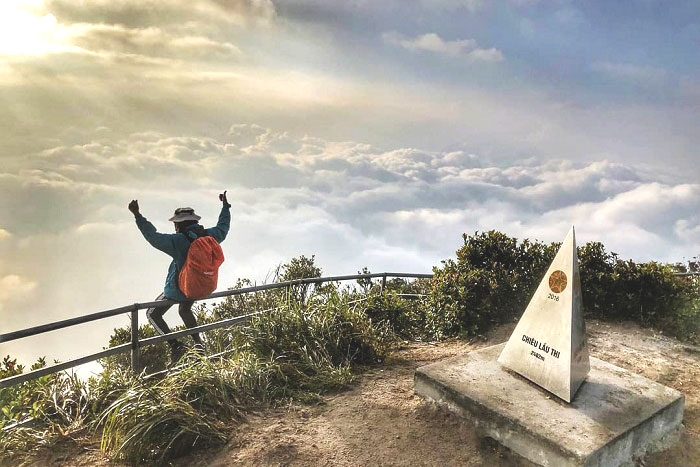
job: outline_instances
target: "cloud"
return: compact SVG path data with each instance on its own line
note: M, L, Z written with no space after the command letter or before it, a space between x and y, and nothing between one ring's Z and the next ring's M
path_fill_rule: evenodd
M536 5L543 2L541 1L543 0L509 0L510 3L517 7L528 7ZM562 0L550 0L551 3L561 3Z
M241 55L240 49L229 42L219 42L203 36L186 35L180 36L172 34L158 27L139 28L129 28L119 25L93 24L79 24L68 28L65 34L70 43L90 51L101 52L105 51L132 54L181 58L214 57L221 58Z
M430 9L442 9L450 11L463 8L471 12L474 12L484 7L484 0L418 0L423 7Z
M4 306L7 302L14 301L24 298L36 288L37 284L23 277L13 274L0 277L0 311L2 311Z
M657 161L660 154L667 154L681 171L694 166L696 141L694 100L684 99L674 110L609 101L590 106L567 94L563 96L508 85L494 89L446 80L430 81L436 67L426 67L415 82L409 82L387 69L387 75L370 80L335 72L334 68L314 69L298 55L285 53L285 63L294 62L294 70L259 58L268 56L250 44L256 34L220 35L210 28L194 31L161 26L94 25L72 25L70 30L80 35L86 48L41 56L11 56L0 68L0 96L4 103L0 132L4 143L0 155L11 159L38 149L74 144L93 138L95 127L110 127L113 138L148 129L175 135L211 135L220 139L232 122L254 122L299 133L311 131L328 139L354 139L386 147L411 146L436 150L466 140L469 151L518 159L532 154L590 160L598 156L620 161ZM298 48L301 44L288 32L276 30L265 40ZM453 56L452 61L469 64L471 59ZM235 53L226 44L235 44L243 53ZM495 72L490 66L478 71ZM306 148L311 151L313 143L306 141ZM673 121L663 116L673 112Z
M617 63L601 61L593 64L592 69L597 72L614 79L620 80L631 81L649 84L660 84L667 78L667 71L661 68L645 65L640 65L628 63Z
M276 15L274 4L271 0L194 0L186 2L163 0L44 0L43 5L46 10L51 12L61 21L72 23L119 24L129 27L139 28L157 25L183 24L194 21L221 23L230 23L245 26L267 26L273 21Z
M271 0L211 0L211 2L219 8L225 14L237 18L243 17L246 18L255 18L258 22L265 23L273 20L276 16L276 12L274 4Z
M503 61L504 57L500 50L493 48L486 49L479 48L475 40L471 39L445 40L435 33L428 33L412 38L406 37L396 32L387 32L382 35L384 42L391 45L398 46L413 52L428 52L451 57L461 57L474 62L498 62Z
M210 57L221 58L241 55L241 51L227 39L226 29L234 22L241 26L256 25L269 25L275 16L274 6L270 0L197 0L190 2L177 2L157 0L74 1L54 0L38 0L29 4L11 2L0 5L0 55L43 55L87 52L170 57L184 59L194 59Z
M673 226L675 234L685 242L691 242L696 241L697 238L700 237L700 222L696 221L694 222L687 219L678 219ZM700 257L700 254L691 255L689 256L696 257Z
M548 241L557 239L552 230L543 227L545 218L559 218L555 225L584 222L595 235L610 237L615 221L640 235L639 241L614 243L615 248L637 245L626 254L669 259L682 248L691 251L698 246L689 235L700 221L692 206L700 201L700 187L696 184L673 184L655 173L607 160L577 163L565 160L520 160L503 165L464 150L428 151L411 148L381 149L359 142L337 142L311 136L297 136L252 124L233 124L225 138L170 136L157 133L140 133L115 141L93 141L73 146L61 146L41 152L28 160L25 171L0 177L0 187L13 198L25 201L4 206L23 235L29 226L50 232L79 227L84 231L115 222L113 215L121 216L122 207L110 207L117 199L130 199L128 192L142 192L169 213L168 199L182 190L182 180L187 180L187 193L211 193L212 187L227 188L240 209L247 205L256 212L311 209L310 213L321 213L344 225L357 225L363 234L381 238L401 228L429 251L448 253L443 242L433 244L428 232L420 239L410 221L444 223L451 237L476 228L508 228L515 235L544 235ZM459 228L454 219L460 219L465 223ZM655 243L645 243L645 238L655 238ZM49 211L40 207L51 204Z
M301 254L315 254L327 275L353 272L366 265L372 270L426 271L454 253L461 243L461 233L496 229L520 238L560 241L574 223L580 242L601 241L611 250L638 260L678 261L700 253L699 184L674 182L652 171L606 160L580 162L531 158L498 163L477 152L460 149L429 151L411 147L380 148L361 141L337 141L242 123L232 125L222 137L173 135L152 131L117 137L104 127L93 138L74 145L61 145L24 157L24 169L14 172L5 166L0 171L0 206L13 239L0 241L2 300L6 308L41 288L31 311L3 316L3 327L20 328L153 298L161 290L169 257L149 247L141 237L126 206L131 199L139 199L143 213L162 232L173 232L168 219L176 206L194 206L207 226L215 222L220 204L216 195L225 188L232 206L232 225L224 248L227 258L220 275L222 288L231 285L238 276L262 281L275 265ZM78 353L100 350L110 329L122 322L111 322L90 332ZM8 349L32 360L46 352L46 347L26 348L19 344Z

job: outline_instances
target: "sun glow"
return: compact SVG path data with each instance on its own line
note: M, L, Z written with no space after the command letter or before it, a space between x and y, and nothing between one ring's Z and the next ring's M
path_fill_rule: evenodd
M49 13L44 14L38 13L43 3L39 0L1 0L0 5L0 55L12 55L27 54L36 55L63 50L67 47L62 43L60 26L53 15Z

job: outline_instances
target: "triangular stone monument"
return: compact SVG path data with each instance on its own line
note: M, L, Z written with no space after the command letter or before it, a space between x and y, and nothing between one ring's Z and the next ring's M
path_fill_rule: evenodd
M567 402L571 402L576 392L590 370L589 355L583 317L581 289L574 228L572 227L498 359L501 364L527 378Z

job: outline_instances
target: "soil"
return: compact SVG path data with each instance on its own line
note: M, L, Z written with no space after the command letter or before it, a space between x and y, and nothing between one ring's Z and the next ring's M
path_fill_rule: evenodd
M498 327L485 338L470 342L453 340L437 343L405 343L385 364L362 373L349 390L324 397L319 404L312 406L291 405L250 415L247 421L232 431L229 444L214 452L200 452L173 462L174 467L233 466L376 466L402 465L443 466L503 466L522 467L534 465L487 439L479 438L472 427L456 416L413 394L413 372L422 365L507 340L514 325ZM591 355L637 373L683 392L685 396L685 429L679 441L670 448L637 461L637 465L651 467L700 466L700 347L689 346L633 324L614 324L589 321L588 328ZM55 449L39 458L33 465L83 466L88 465L109 465L93 444L79 448L73 444L65 449Z

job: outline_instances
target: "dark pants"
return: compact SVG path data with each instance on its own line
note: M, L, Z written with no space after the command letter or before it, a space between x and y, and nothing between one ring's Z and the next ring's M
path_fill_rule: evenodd
M151 324L160 335L169 334L171 331L162 316L170 309L171 304L147 309L146 314L148 319ZM193 301L179 302L179 313L182 320L188 329L197 326L196 320L192 312ZM167 341L173 351L182 347L182 343L175 339ZM203 345L202 341L198 333L191 335L196 344ZM165 298L162 292L155 300L161 300Z

